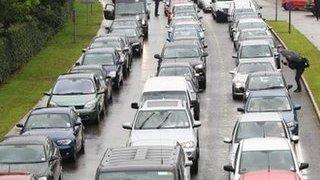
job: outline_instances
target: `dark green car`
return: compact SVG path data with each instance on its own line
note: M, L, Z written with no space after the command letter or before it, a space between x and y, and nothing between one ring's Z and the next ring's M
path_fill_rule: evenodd
M79 115L83 121L94 122L99 122L103 118L105 110L105 104L104 97L105 91L96 75L92 73L72 73L70 74L66 74L59 76L59 77L51 91L44 94L50 97L49 98L47 104L48 107L74 107L76 111Z

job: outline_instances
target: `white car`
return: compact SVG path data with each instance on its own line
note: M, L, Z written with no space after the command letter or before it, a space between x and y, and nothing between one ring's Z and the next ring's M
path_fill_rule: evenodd
M201 122L194 120L191 114L190 110L185 102L180 100L147 100L142 107L138 110L132 123L124 123L122 128L131 130L130 135L128 142L128 146L138 141L152 141L157 140L162 145L162 140L166 141L171 140L179 142L183 148L189 160L193 162L193 164L191 167L191 173L196 174L198 171L198 163L200 151L199 150L199 127L201 126Z
M239 45L242 44L240 43L246 40L260 39L264 39L269 41L270 45L274 48L276 48L276 43L269 29L243 29L245 30L241 30L239 34L237 34L237 37L234 37L234 47L236 51L239 49Z
M239 20L234 26L231 30L233 34L232 36L233 38L237 37L240 32L241 31L245 29L268 29L268 27L264 20L260 18L242 18L244 19L239 19Z
M249 74L258 72L262 72L277 71L273 64L272 64L268 61L263 60L261 61L251 61L250 60L241 62L240 63L234 70L229 72L233 77L232 82L232 93L233 99L237 99L239 97L243 97L244 95L244 93L245 83Z
M230 172L230 180L239 180L241 175L252 172L259 171L267 171L271 172L280 170L287 171L295 172L302 179L301 170L308 168L309 165L306 163L299 163L289 140L284 138L278 138L270 137L268 138L257 138L245 139L241 141L236 151L235 156L235 161L228 165L225 165L223 169L228 172Z

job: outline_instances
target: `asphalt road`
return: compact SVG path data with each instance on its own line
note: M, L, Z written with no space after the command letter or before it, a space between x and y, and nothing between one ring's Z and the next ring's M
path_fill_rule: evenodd
M227 179L227 174L222 169L223 165L227 163L228 153L228 146L222 142L223 138L230 136L234 124L237 118L240 114L235 109L243 104L239 101L232 100L231 91L231 76L228 72L235 67L235 62L231 57L235 53L227 32L227 24L218 24L214 22L210 14L205 14L203 21L206 31L206 40L208 44L208 48L209 56L207 62L207 88L205 92L201 93L201 118L202 126L200 129L200 158L199 171L198 175L191 177L195 180L222 180ZM132 121L136 110L130 109L130 102L138 100L144 83L149 77L154 76L156 68L156 62L153 57L154 54L160 52L166 38L166 20L162 13L160 17L156 18L152 15L149 24L149 39L145 42L143 57L134 60L131 74L124 83L124 85L118 93L114 93L114 99L113 104L109 106L108 113L104 120L99 125L89 126L86 127L86 141L85 154L80 156L76 163L65 163L63 168L64 172L64 179L69 180L89 180L94 179L95 171L99 163L106 148L124 146L128 138L128 131L122 129L122 123ZM302 105L302 109L299 114L300 120L300 141L298 148L299 159L310 163L310 167L305 173L304 178L317 180L320 173L318 170L318 163L320 160L320 128L308 96L305 91L299 94L292 94L293 100ZM283 71L289 84L293 84L293 72L284 67Z

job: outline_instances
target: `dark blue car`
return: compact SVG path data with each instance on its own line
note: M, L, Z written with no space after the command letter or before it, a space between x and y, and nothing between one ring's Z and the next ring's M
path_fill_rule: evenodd
M70 160L75 161L79 152L84 152L84 135L83 126L79 117L73 108L63 107L53 107L49 108L41 108L35 109L31 112L26 121L24 125L22 124L17 124L17 128L21 128L21 134L26 135L43 135L48 137L54 141L58 147L60 151L62 158Z
M282 115L283 118L293 135L298 135L299 127L298 119L297 114L297 110L298 110L302 109L300 105L296 105L294 104L289 96L287 91L283 89L276 89L272 90L268 90L254 91L250 93L246 102L244 106L244 108L238 108L238 111L246 113L257 112L277 112Z

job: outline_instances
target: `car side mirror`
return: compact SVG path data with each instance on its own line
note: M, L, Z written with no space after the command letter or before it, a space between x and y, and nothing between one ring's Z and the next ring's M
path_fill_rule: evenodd
M291 138L291 141L296 144L299 142L299 137L295 135L294 134Z
M231 165L226 165L223 167L224 171L231 172L233 172L234 174L235 170Z
M78 61L77 63L76 61L75 66L80 66L81 65Z
M229 71L229 74L234 75L235 73L234 69L233 71Z
M154 57L156 59L157 59L161 60L161 56L159 54L155 54Z
M208 56L208 52L203 52L202 57L207 57Z
M16 127L19 129L21 129L25 126L21 123L17 123L19 124L16 124Z
M166 41L171 42L170 38L167 38Z
M191 167L193 164L193 162L188 160L186 160L185 165L185 167Z
M240 107L236 109L238 110L236 111L241 112L245 112L244 108Z
M301 110L301 105L297 105L299 104L295 105L294 106L294 110Z
M262 5L261 7L260 5L259 9L263 9Z
M238 58L238 56L237 55L233 55L232 58Z
M129 47L125 47L123 50L125 51L129 51Z
M309 166L309 164L307 163L300 163L299 168L299 170L307 169Z
M52 162L60 159L60 157L56 155L52 155L49 161L50 162Z
M232 140L229 138L224 138L223 142L228 144L232 143Z
M50 92L44 92L43 95L48 96L52 95L51 94Z
M201 126L201 122L199 121L195 121L193 125L194 128L197 128Z
M132 104L131 102L131 108L134 109L139 109L139 106L137 102L133 102Z
M123 123L122 126L123 129L130 130L132 129L132 127L131 123L126 122L128 123Z
M198 17L199 21L200 20L204 18L201 16Z
M289 90L294 86L290 84L289 86L288 84L286 88Z
M199 103L195 100L192 100L190 103L190 107L192 108L197 107L195 106Z
M82 51L84 54L87 50L88 49L82 49Z
M206 44L202 47L207 48L209 46Z

